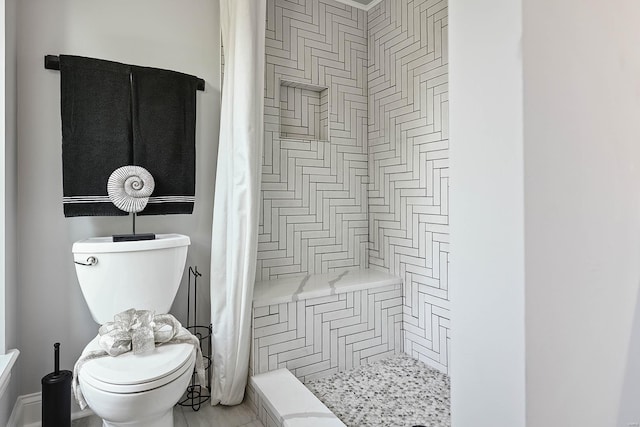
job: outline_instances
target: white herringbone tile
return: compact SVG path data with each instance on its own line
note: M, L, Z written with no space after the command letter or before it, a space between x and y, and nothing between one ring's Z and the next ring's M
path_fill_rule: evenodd
M450 312L448 292L449 235L448 226L449 175L448 72L447 0L384 0L367 12L330 0L267 0L265 95L265 133L256 280L268 280L287 276L320 273L341 269L376 268L403 277L403 329L397 336L405 352L447 373L450 342ZM307 326L316 320L314 313L297 313ZM259 360L264 368L278 364L273 357ZM273 323L268 326L284 328L282 321L271 318L260 321ZM338 354L353 348L338 341ZM352 367L358 362L346 359L343 365ZM318 341L304 344L318 348Z
M287 368L303 382L344 371L402 351L401 330L403 316L401 284L363 290L281 304L270 305L268 312L261 307L253 310L251 370L254 375L281 368Z
M449 241L448 236L448 89L447 2L434 0L385 0L368 12L368 139L369 149L368 164L370 180L369 193L369 261L372 268L378 268L403 277L403 322L404 352L447 373L450 338L448 284Z
M256 280L266 280L294 275L321 273L342 269L366 267L368 238L367 209L367 21L366 12L331 0L267 0L267 9L265 96L265 131L257 275Z

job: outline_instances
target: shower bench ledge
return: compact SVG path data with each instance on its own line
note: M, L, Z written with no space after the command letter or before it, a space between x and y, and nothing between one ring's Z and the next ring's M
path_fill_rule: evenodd
M350 292L394 286L402 284L402 279L382 271L371 269L362 269L358 270L347 270L322 274L313 274L288 278L259 281L255 283L253 302L254 308L315 298Z
M251 328L252 344L250 356L250 375L256 375L286 367L302 383L352 369L364 364L402 352L403 291L401 278L374 269L363 269L302 276L257 282L254 293Z

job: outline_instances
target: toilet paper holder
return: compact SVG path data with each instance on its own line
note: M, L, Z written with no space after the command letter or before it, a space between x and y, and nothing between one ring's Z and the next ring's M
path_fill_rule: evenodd
M187 314L187 329L200 340L205 367L206 384L197 384L195 381L196 376L195 371L192 376L192 380L185 393L183 399L178 402L179 405L189 407L194 411L198 411L203 403L207 402L210 398L211 386L211 379L212 349L211 345L212 327L211 323L207 326L198 325L197 314L198 278L202 276L196 267L189 267L188 272L188 286L187 291L188 295Z

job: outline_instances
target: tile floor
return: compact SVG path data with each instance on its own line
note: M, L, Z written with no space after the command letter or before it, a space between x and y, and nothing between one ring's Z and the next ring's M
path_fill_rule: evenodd
M406 355L402 354L368 364L352 370L340 373L321 379L309 381L306 385L323 403L349 427L409 427L418 425L429 427L450 427L450 385L448 376Z
M174 427L263 427L262 423L259 421L247 402L240 405L231 407L219 406L211 407L208 403L203 405L199 411L193 411L189 408L184 408L177 405L174 409ZM96 416L92 416L79 419L72 422L72 427L102 427L102 421Z
M317 397L349 427L410 427L416 425L431 427L450 427L450 400L449 377L406 355L399 355L362 366L350 371L336 374L326 378L311 381L306 385ZM178 406L174 408L174 427L264 427L246 400L243 404L231 407L203 405L198 412ZM72 427L101 427L101 420L95 416L74 420Z

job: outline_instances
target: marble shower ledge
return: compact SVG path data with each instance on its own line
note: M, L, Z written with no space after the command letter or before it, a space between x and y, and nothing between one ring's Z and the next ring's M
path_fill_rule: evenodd
M254 308L276 304L293 302L300 300L368 289L398 285L402 283L402 278L380 271L371 269L364 269L360 270L348 270L323 274L315 274L290 278L261 281L255 283L253 303Z

